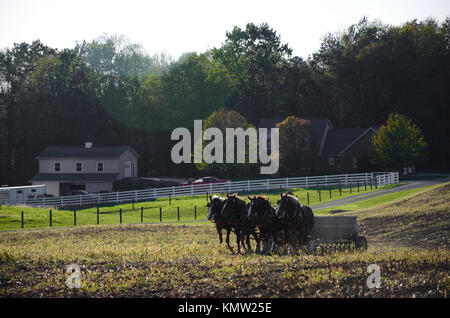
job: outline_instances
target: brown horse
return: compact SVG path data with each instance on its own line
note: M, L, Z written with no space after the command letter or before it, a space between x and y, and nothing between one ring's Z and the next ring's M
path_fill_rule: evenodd
M260 244L258 233L256 233L256 228L248 218L247 215L247 203L236 195L237 194L229 195L228 194L221 212L223 216L232 227L236 234L237 252L240 253L241 240L243 242L244 238L247 244L247 248L244 243L242 243L243 247L247 249L250 253L252 250L250 242L250 235L253 235L257 244L256 249L259 250Z
M312 237L312 230L314 222L314 216L311 208L301 205L297 198L287 193L284 196L282 193L276 211L276 216L279 217L284 225L284 230L288 239L291 253L295 253L297 249L297 240L299 245L302 246L306 243L308 236Z
M310 207L305 205L301 205L302 214L304 222L304 228L302 232L303 233L302 237L299 237L300 244L303 248L305 252L309 253L313 252L310 250L313 246L309 243L312 243L313 237L314 215L313 211Z
M225 199L218 196L209 196L210 202L207 203L208 209L207 219L215 222L216 229L218 233L220 242L221 245L223 243L222 232L225 228L226 232L226 243L229 250L234 251L230 245L229 239L230 237L230 233L232 229L231 225L227 223L225 218L222 216L221 211L224 205Z
M250 201L248 207L248 218L259 228L260 234L260 239L263 243L263 248L262 253L265 254L273 252L284 245L285 241L283 233L284 226L279 218L276 217L275 212L275 208L273 207L268 199L262 196L254 196L253 198L249 196L248 198Z

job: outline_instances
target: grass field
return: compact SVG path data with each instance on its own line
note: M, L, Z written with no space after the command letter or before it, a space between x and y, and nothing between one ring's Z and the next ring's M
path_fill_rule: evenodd
M365 209L394 201L405 197L418 192L435 187L436 186L425 186L427 187L422 187L390 193L367 199L347 204L340 205L336 207L323 209L315 212L318 214L326 214L330 212L338 213L354 211Z
M233 255L223 246L219 246L215 228L209 223L103 226L83 226L74 228L31 231L0 232L0 296L57 297L239 297L446 297L450 284L450 268L448 260L450 213L450 183L409 194L392 201L361 210L346 213L357 216L364 235L368 236L369 246L368 252L358 251L334 253L321 256L313 255L283 256ZM66 269L69 264L78 264L81 269L81 289L70 289L64 284L68 276ZM381 270L381 288L369 289L366 284L368 276L367 267L371 264L378 264Z
M197 219L205 219L207 214L206 199L206 195L196 196L177 197L169 199L165 198L147 202L141 202L133 204L130 203L104 207L99 207L99 224L104 225L120 224L120 214L119 210L122 209L122 224L132 224L141 223L141 207L145 208L143 212L143 223L153 223L162 221L167 222L171 222L178 221L178 207L181 221L185 221ZM21 229L22 225L21 218L21 214L22 210L24 214L24 229L46 228L50 226L50 214L49 209L32 208L23 206L0 206L0 230L8 230ZM328 202L334 200L348 197L354 195L394 187L391 185L377 189L368 187L360 186L359 193L357 188L343 188L342 193L337 189L330 189L322 188L319 196L319 192L315 190L297 189L290 189L306 205L309 196L309 204L312 205L322 202ZM52 209L52 227L65 227L74 226L75 222L77 226L84 225L97 225L97 208L94 207L76 211L75 216L73 210L56 209ZM279 191L273 191L269 192L264 192L274 205L279 198ZM241 195L252 195L257 193L252 191L251 193L238 193ZM160 208L163 210L160 217Z

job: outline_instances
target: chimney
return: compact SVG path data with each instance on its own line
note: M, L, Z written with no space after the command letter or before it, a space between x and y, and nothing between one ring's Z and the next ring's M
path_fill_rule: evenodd
M85 142L85 148L88 149L92 148L93 147L93 143L91 142Z

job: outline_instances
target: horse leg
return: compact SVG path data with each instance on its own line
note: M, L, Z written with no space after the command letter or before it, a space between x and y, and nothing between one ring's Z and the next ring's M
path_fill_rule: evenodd
M241 254L240 247L241 239L241 235L240 231L236 229L236 237L237 249L237 253L240 254Z
M230 244L230 235L231 229L232 228L228 227L226 229L226 243L228 248L232 253L233 251L233 249Z
M253 232L253 236L254 236L256 242L256 246L255 251L256 253L260 253L260 240L261 240L259 236L256 232Z
M290 251L291 255L295 255L297 252L297 234L295 230L296 229L291 229L290 232Z
M304 237L305 233L303 228L300 227L298 231L298 246L300 250L304 245Z
M223 242L222 232L223 228L221 227L217 224L216 223L216 228L219 236L220 244L224 243Z
M250 241L250 234L246 234L246 241L248 248L248 252L252 252L251 242Z

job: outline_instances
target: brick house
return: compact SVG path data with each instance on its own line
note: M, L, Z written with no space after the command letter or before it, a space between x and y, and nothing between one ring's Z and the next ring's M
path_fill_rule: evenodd
M305 140L306 144L304 147L305 151L305 160L306 164L303 164L301 170L304 174L320 174L353 173L369 169L368 157L373 149L372 141L373 135L376 131L375 127L363 128L335 128L332 123L328 118L302 118L311 122L309 136L311 137ZM259 128L274 128L276 124L282 122L284 119L261 119L259 122Z

